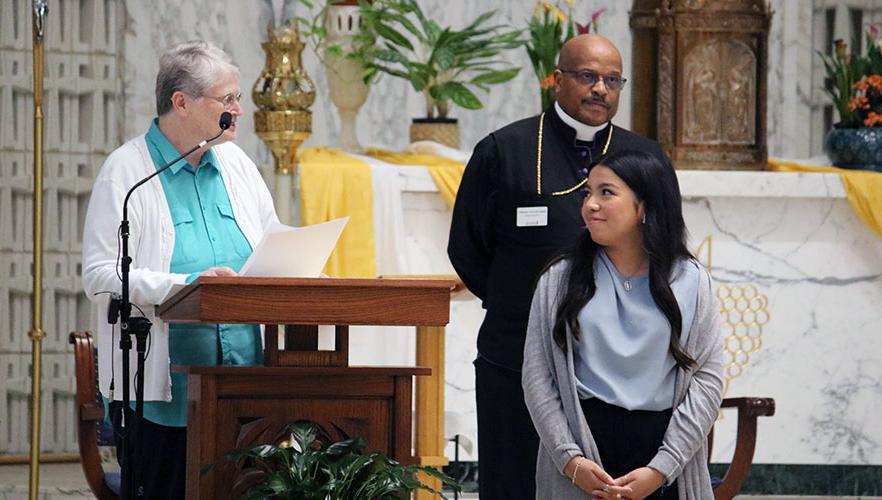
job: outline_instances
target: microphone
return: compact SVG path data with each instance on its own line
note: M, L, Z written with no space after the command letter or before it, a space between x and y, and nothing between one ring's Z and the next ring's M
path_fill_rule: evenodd
M223 130L227 130L231 126L232 122L232 117L231 113L227 112L222 112L219 122L219 127ZM217 138L217 136L214 137Z

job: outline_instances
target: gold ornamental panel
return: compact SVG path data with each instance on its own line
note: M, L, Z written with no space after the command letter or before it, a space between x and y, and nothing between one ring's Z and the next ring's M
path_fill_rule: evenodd
M768 297L758 291L757 287L752 284L720 284L716 290L716 296L719 302L722 322L722 332L724 336L723 356L724 374L724 395L728 388L729 382L742 374L750 359L751 355L761 349L762 343L763 328L769 322Z
M743 374L745 368L749 363L751 355L757 353L762 347L763 332L770 319L768 308L768 298L755 284L747 283L729 283L716 286L715 295L719 304L722 323L724 381L723 394L726 395L730 381ZM708 235L701 242L695 252L696 256L711 273L712 267L712 236Z

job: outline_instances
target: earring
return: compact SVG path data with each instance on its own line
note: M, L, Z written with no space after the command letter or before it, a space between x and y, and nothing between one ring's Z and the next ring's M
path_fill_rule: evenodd
M642 216L642 223L645 224L646 224L646 213L644 212Z

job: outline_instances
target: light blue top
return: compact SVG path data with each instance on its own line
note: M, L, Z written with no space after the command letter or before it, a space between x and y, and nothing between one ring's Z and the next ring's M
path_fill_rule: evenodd
M577 394L583 399L596 397L607 403L631 410L661 411L672 407L676 376L676 363L669 349L670 335L670 323L655 303L650 292L648 274L627 279L619 273L605 252L600 250L594 264L596 291L592 298L579 313L580 338L573 341L574 364ZM699 283L699 270L694 262L685 260L675 264L672 275L671 287L679 306L682 318L681 345L685 345L695 313Z
M215 266L226 266L238 271L252 252L252 248L236 222L217 160L210 148L202 157L197 170L183 159L159 175L175 227L175 243L169 272L189 275L187 281L191 282L205 269ZM263 363L263 353L258 325L180 324L170 323L169 328L169 351L171 364L201 365L253 365ZM171 373L172 397L171 402L151 401L144 403L144 418L161 425L182 427L187 425L187 374ZM147 147L157 169L180 155L159 129L158 121L154 120L146 136Z

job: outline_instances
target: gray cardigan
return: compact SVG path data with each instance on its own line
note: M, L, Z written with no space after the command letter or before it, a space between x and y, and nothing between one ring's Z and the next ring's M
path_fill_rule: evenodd
M552 336L552 329L569 262L563 261L553 266L540 277L532 302L525 346L522 380L526 403L540 438L536 475L536 499L586 499L588 494L573 484L563 473L563 469L572 458L581 455L603 466L577 397L572 352L572 339L568 335L566 353L556 345ZM663 473L668 484L677 479L679 500L708 500L713 498L707 463L707 436L718 415L722 398L723 376L722 361L723 341L721 333L718 305L713 295L710 277L705 268L700 268L701 275L695 316L684 349L698 362L694 368L678 369L674 400L674 410L660 450L648 465Z

